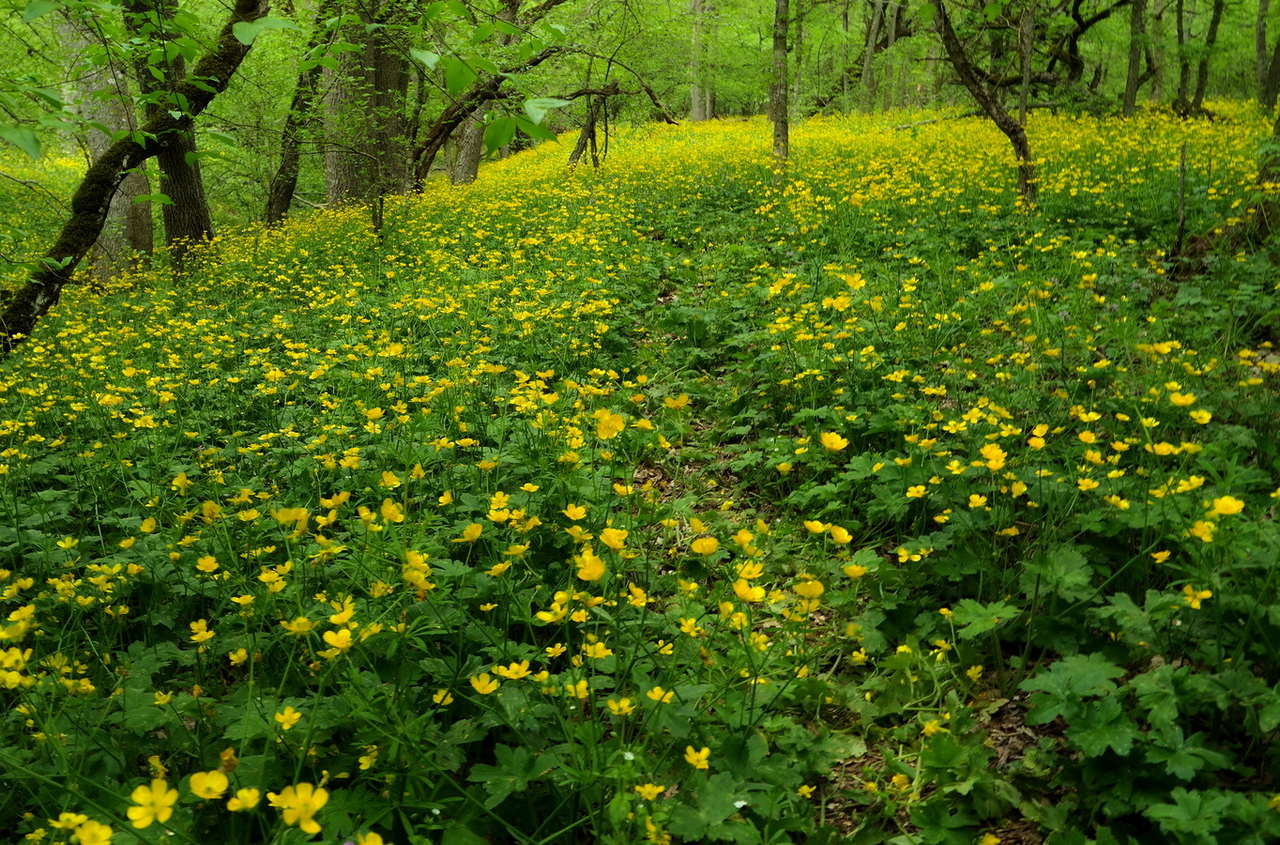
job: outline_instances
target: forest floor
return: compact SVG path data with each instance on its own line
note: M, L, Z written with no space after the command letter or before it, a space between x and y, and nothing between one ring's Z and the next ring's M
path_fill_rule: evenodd
M1184 204L1190 232L1206 232L1247 214L1265 119L1226 102L1212 124L1147 113L1128 121L1034 114L1030 133L1042 180L1038 209L1018 207L1007 146L985 122L898 114L807 121L796 129L792 163L772 163L760 120L622 130L603 169L565 170L566 144L546 144L485 168L477 184L390 202L380 235L357 208L223 237L180 279L159 267L69 295L0 370L0 769L0 826L36 841L121 842L695 842L1269 842L1280 836L1280 664L1278 288L1264 253L1210 254L1201 275L1174 280L1167 254Z

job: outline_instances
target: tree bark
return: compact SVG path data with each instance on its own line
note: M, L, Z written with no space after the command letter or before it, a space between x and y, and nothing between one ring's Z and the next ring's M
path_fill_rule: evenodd
M864 49L861 73L861 88L865 110L869 110L873 107L875 100L875 85L874 70L875 46L880 40L880 29L883 17L886 0L873 0L872 16L868 29L866 44Z
M190 126L192 118L204 111L215 96L224 90L250 48L235 37L233 27L236 23L256 20L266 14L270 0L236 0L232 13L219 34L213 49L202 57L189 77L176 87L175 98L188 103L186 112L176 117L166 112L148 121L141 129L141 142L131 136L115 141L88 169L71 200L71 215L27 283L4 300L0 318L0 350L9 351L31 332L40 318L57 302L63 289L101 232L114 194L129 171L157 154L164 145L163 139Z
M1218 34L1219 28L1225 7L1225 0L1214 0L1208 29L1206 35L1202 53L1197 67L1195 91L1190 106L1190 112L1197 115L1203 111L1203 102L1207 93L1211 58Z
M1185 10L1185 0L1176 0L1175 9L1175 21L1178 65L1178 85L1174 100L1174 109L1180 112L1184 112L1188 109L1190 88L1191 70L1190 59L1187 48L1188 38Z
M1260 94L1265 87L1270 65L1270 52L1268 44L1268 20L1270 0L1258 0L1258 7L1255 24L1255 73Z
M174 128L161 141L160 148L155 156L160 173L159 192L170 200L162 205L166 244L170 246L175 265L180 266L189 247L214 237L212 219L198 161L194 126L190 120ZM179 110L182 102L171 93L185 77L185 64L180 56L176 56L161 68L162 78L157 79L147 61L140 60L136 69L140 91L151 98L143 111L149 123L168 110ZM165 0L152 4L144 0L127 0L124 8L127 27L136 37L146 16L154 16L155 28L163 34L166 30L165 23L173 16L174 4Z
M153 237L150 202L135 200L150 193L148 179L144 169L140 166L129 173L112 199L103 228L89 258L91 273L98 282L102 283L135 265L137 256L149 254L153 248ZM134 102L127 75L110 60L104 66L87 68L80 74L77 111L86 123L91 124L86 133L85 143L90 164L100 158L110 145L112 132L136 129ZM59 30L66 43L79 55L96 40L90 24L69 16ZM101 125L105 130L94 128L92 124Z
M964 85L984 112L1008 138L1018 161L1018 192L1026 206L1033 206L1036 201L1037 189L1034 165L1024 127L1012 118L981 80L976 69L969 58L952 25L943 0L932 0L937 13L938 25L944 48L950 63Z
M690 0L691 29L690 56L690 121L703 121L712 117L709 107L710 92L706 73L706 29L708 12L707 0Z
M1124 116L1131 116L1136 108L1137 96L1141 79L1141 64L1145 42L1146 0L1132 0L1130 12L1130 26L1126 83L1123 98L1122 108Z
M770 111L773 128L773 155L780 160L786 160L789 156L789 114L787 69L788 71L788 50L789 0L775 0L775 10L772 43L772 83L770 97Z
M1260 103L1269 113L1274 110L1277 103L1277 98L1280 93L1280 38L1278 38L1271 55L1265 79L1260 94Z
M450 173L450 180L452 185L470 184L477 178L479 165L484 151L484 116L487 109L482 106L473 112L465 121L457 144L457 154Z
M264 216L265 221L269 226L279 222L288 214L297 185L303 131L311 119L311 114L324 68L316 62L301 70L295 83L294 92L281 134L281 155L278 167L270 182ZM316 13L311 35L303 54L303 62L313 59L312 54L320 47L324 30L324 21L334 12L331 0L322 0Z

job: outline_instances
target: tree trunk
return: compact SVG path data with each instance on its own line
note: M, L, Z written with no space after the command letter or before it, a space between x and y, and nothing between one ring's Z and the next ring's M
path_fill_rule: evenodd
M1208 29L1206 35L1202 53L1197 68L1195 91L1190 106L1191 113L1198 114L1203 111L1203 102L1206 96L1209 77L1210 61L1217 37L1220 24L1225 8L1225 0L1214 0Z
M281 155L278 167L270 182L264 218L267 224L272 225L282 220L288 212L297 186L303 130L310 120L316 94L322 77L323 67L317 63L305 67L299 72L289 110L281 134ZM316 14L311 35L303 54L304 62L309 61L322 40L323 23L333 12L331 0L322 0Z
M1029 106L1032 70L1032 47L1034 16L1035 12L1033 4L1028 3L1020 16L1018 29L1021 78L1019 97L1019 117L1018 121L1024 128L1027 123Z
M1280 38L1278 38L1271 55L1266 76L1260 94L1261 104L1269 114L1276 106L1278 94L1280 94Z
M187 111L177 118L165 112L148 121L141 129L142 143L129 136L116 141L88 168L71 201L71 216L27 283L5 299L0 317L0 350L9 351L31 332L40 318L57 302L63 289L101 232L113 196L128 172L159 152L163 144L161 139L189 126L192 118L203 112L216 95L224 90L250 48L235 37L233 28L236 23L254 21L266 14L269 0L237 0L232 12L222 29L212 50L201 58L190 77L177 87L174 98L187 103Z
M182 120L161 139L156 158L160 173L159 192L169 199L161 206L166 243L170 248L175 265L180 266L189 246L213 238L213 224L198 161L194 127L190 119ZM181 101L171 93L185 77L185 64L181 56L176 56L160 67L162 78L157 79L152 66L143 58L137 65L138 83L143 94L153 97L145 108L146 120L151 123L167 111L180 109ZM144 0L126 0L125 11L126 24L136 38L141 31L144 19L153 15L156 28L163 33L165 22L174 14L174 4L163 0L153 5Z
M712 117L707 107L709 94L706 83L706 0L690 0L691 28L691 45L690 68L691 85L690 90L690 121L703 121Z
M805 13L803 6L804 0L795 0L791 8L795 22L788 51L795 56L790 69L790 91L788 97L789 110L795 110L800 107L802 99L802 88L804 61L804 47L805 31L804 27Z
M775 0L775 10L772 45L772 82L770 98L770 112L773 125L773 154L777 159L786 160L789 156L789 114L787 69L788 71L788 50L789 0Z
M144 169L140 166L128 174L112 199L102 231L89 258L93 276L100 284L135 265L137 256L149 254L153 248L153 238L150 201L135 200L150 193L148 179ZM110 60L105 66L85 68L80 74L77 112L89 126L85 142L90 163L99 159L110 145L112 132L137 129L128 76ZM58 28L62 37L79 57L94 41L94 32L83 21L70 17Z
M477 178L479 165L483 154L484 121L485 107L481 106L473 112L465 121L457 145L457 154L450 173L450 180L453 185L471 184Z
M932 0L937 13L938 26L949 61L965 87L978 103L982 110L1008 138L1018 161L1018 192L1026 206L1033 206L1036 201L1037 189L1034 166L1024 127L1013 119L980 79L952 25L944 4L944 0Z
M876 49L880 36L880 29L887 0L873 0L872 16L868 29L866 45L863 54L863 60L861 78L861 88L864 100L864 107L869 111L875 103L875 89L874 62Z
M1165 95L1165 69L1166 65L1165 44L1165 27L1163 13L1167 7L1160 7L1158 2L1152 4L1153 10L1151 22L1151 62L1150 66L1152 82L1152 96L1156 102L1163 102Z
M1270 51L1268 45L1268 20L1270 0L1258 0L1258 7L1255 24L1255 73L1260 96L1265 87L1270 65Z
M1178 74L1178 86L1174 101L1174 106L1177 111L1186 113L1189 105L1191 64L1187 46L1188 38L1185 11L1185 0L1177 0L1175 7L1175 22L1177 42Z
M1141 64L1145 41L1146 0L1132 0L1130 12L1130 26L1126 83L1123 98L1123 114L1127 117L1132 115L1136 107L1138 90L1141 78Z

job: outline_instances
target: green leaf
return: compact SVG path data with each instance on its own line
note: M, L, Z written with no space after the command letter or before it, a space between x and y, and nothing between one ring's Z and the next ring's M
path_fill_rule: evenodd
M0 138L17 147L33 159L38 159L41 154L41 146L39 140L34 131L25 127L7 126L0 126Z
M571 101L557 98L532 98L525 101L523 107L530 120L536 124L541 124L547 112L553 109L560 108L572 104Z
M265 17L252 21L241 21L233 24L233 34L242 44L251 45L262 32L270 30L296 29L297 25L286 19L271 17Z
M1089 757L1100 756L1109 748L1122 755L1128 754L1138 733L1135 725L1125 714L1117 698L1109 697L1087 705L1083 714L1076 719L1067 730L1067 737Z
M472 832L464 823L456 822L444 830L441 840L441 845L490 845L490 840Z
M137 203L150 202L162 205L172 205L173 201L166 195L162 193L140 195L133 197L133 202Z
M25 8L22 16L24 21L29 22L38 18L57 8L57 0L29 0Z
M557 140L557 135L545 127L532 122L521 116L516 116L515 121L519 130L528 137L536 140L551 141Z
M437 66L440 60L440 55L434 52L423 49L411 49L410 54L413 58L424 65L430 70L434 70Z
M1025 565L1020 581L1024 596L1033 597L1038 589L1042 594L1052 593L1070 601L1077 601L1090 597L1091 590L1092 571L1086 559L1077 547L1068 545L1056 548Z
M516 128L516 121L511 116L502 116L491 121L485 129L484 136L484 143L487 154L494 151L510 142L514 136Z
M1115 691L1116 687L1112 680L1124 675L1124 670L1108 661L1101 654L1094 653L1087 655L1075 655L1056 662L1046 671L1021 683L1020 690L1038 693L1032 696L1027 721L1031 724L1044 724L1061 715L1074 712L1081 698L1107 695Z
M476 79L476 72L464 61L456 57L447 57L444 68L445 74L446 88L451 95L458 95Z
M961 627L957 634L960 639L968 640L989 632L1013 619L1021 613L1021 608L1001 601L985 605L971 599L964 599L953 608L953 622Z

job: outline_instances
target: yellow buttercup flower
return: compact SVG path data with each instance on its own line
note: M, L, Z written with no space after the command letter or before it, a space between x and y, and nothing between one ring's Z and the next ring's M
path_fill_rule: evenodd
M700 770L705 770L709 768L709 763L710 749L704 746L700 749L696 749L692 746L687 746L684 755L684 759L694 768Z
M690 545L691 550L696 554L708 556L716 552L719 547L719 542L715 537L705 536L694 539Z
M482 695L487 695L496 691L501 683L486 672L476 676L472 676L469 680L476 692Z
M312 835L320 832L321 826L314 819L314 815L328 802L329 794L324 788L316 787L309 783L301 783L294 786L285 787L280 793L268 793L268 800L271 805L282 810L282 816L286 825L296 825L305 833Z
M835 432L824 432L819 435L819 440L822 446L829 451L840 451L846 448L850 444L847 439Z
M149 784L139 786L133 790L130 797L133 804L126 811L132 826L139 829L145 829L155 822L166 823L173 815L173 805L177 802L179 795L177 790L170 788L164 779L153 779Z
M230 785L226 774L218 769L212 771L195 773L190 777L189 785L193 794L202 799L220 799Z

